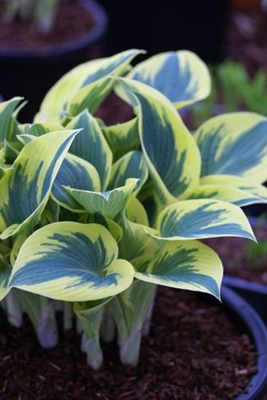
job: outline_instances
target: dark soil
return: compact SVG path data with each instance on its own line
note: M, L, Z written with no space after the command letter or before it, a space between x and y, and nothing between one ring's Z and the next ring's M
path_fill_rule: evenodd
M78 0L61 0L58 9L58 13L56 17L56 23L52 32L48 35L43 35L36 30L31 21L22 21L17 19L10 24L5 15L5 3L7 2L0 1L0 43L2 48L10 48L30 50L37 50L40 52L48 47L57 45L73 41L79 38L91 30L95 23L94 19L90 12L85 12Z
M46 400L65 399L94 400L98 399L109 400L171 400L220 400L233 399L244 390L251 376L256 370L256 355L250 340L246 333L241 333L230 321L226 315L219 307L219 302L209 306L192 292L180 291L167 288L159 288L154 311L150 335L143 339L139 365L133 369L119 364L117 345L104 346L104 367L99 371L93 371L87 366L84 354L80 352L80 338L73 331L62 337L60 344L52 350L41 349L36 340L30 324L26 318L23 328L14 328L7 324L4 316L0 313L0 400Z

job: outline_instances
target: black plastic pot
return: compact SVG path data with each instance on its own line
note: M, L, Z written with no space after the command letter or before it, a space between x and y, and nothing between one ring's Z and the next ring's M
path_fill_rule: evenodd
M96 51L96 47L103 38L107 29L108 17L102 6L97 2L93 0L81 0L83 7L89 10L95 22L94 26L87 34L80 38L71 42L56 46L40 51L29 51L21 49L10 49L2 48L0 43L0 95L5 101L15 96L21 96L30 102L22 110L19 115L20 122L30 122L37 111L44 96L53 84L64 74L77 65L94 57Z
M251 282L247 280L232 276L226 275L225 274L224 281L225 284L243 297L254 307L267 326L267 285L261 283ZM260 224L257 217L248 216L249 221L253 229Z
M225 275L223 279L224 283L225 284L247 300L258 313L261 317L267 326L267 285L260 283L253 282L240 278L233 276ZM254 228L260 225L257 217L247 216L253 229Z
M227 311L237 327L249 334L253 340L258 356L257 362L258 372L253 376L246 389L246 393L240 395L234 400L266 400L267 392L267 328L258 314L255 310L247 301L225 285L222 285L222 303L223 307L226 306Z
M267 285L260 284L235 277L225 275L224 279L224 283L233 290L244 298L258 313L261 317L267 326Z

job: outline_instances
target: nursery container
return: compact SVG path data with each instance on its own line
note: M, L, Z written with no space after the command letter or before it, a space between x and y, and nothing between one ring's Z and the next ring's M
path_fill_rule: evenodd
M96 50L96 45L99 44L105 33L107 28L108 18L106 13L102 6L97 2L93 0L83 0L81 3L85 10L89 11L95 22L94 26L83 36L73 41L39 50L28 50L21 48L13 49L0 46L0 91L1 97L5 100L17 95L23 96L30 103L20 112L20 122L30 122L37 111L44 96L53 84L64 74L69 70L79 64L93 58Z
M267 325L267 285L262 284L254 282L247 281L247 280L227 275L224 278L224 283L243 297L252 305L261 317Z
M224 286L222 289L222 299L232 314L234 321L242 321L252 338L258 354L258 359L257 363L258 371L252 378L247 387L247 392L238 396L236 400L265 400L264 397L267 393L267 367L266 369L267 361L267 329L258 313L255 310L247 301L230 289Z
M263 283L254 282L241 278L237 276L231 276L226 274L224 277L224 283L246 299L256 310L262 318L267 325L267 285ZM258 218L249 216L249 220L252 227L255 227L259 225ZM239 266L242 268L242 265Z

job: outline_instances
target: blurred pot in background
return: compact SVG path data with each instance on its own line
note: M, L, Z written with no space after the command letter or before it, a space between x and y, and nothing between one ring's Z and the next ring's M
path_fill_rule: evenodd
M30 122L38 110L42 99L50 87L65 73L77 65L90 59L97 57L101 51L101 40L106 32L108 17L102 6L94 0L61 0L59 2L52 29L46 33L40 31L33 21L16 18L10 19L6 12L5 4L10 5L9 1L0 3L0 94L3 101L17 95L23 96L29 103L20 113L20 122ZM38 3L33 2L34 6ZM45 0L48 2L53 0Z

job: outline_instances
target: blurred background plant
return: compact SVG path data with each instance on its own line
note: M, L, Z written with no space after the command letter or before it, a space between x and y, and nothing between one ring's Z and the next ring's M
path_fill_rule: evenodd
M231 59L226 59L225 61L217 66L210 66L210 69L212 77L212 91L208 99L200 103L196 104L192 111L193 126L198 126L208 118L223 112L233 112L239 110L244 110L259 113L263 115L267 115L267 72L263 69L259 69L251 79L244 65Z
M6 6L6 16L7 20L11 22L17 19L24 21L28 21L32 23L32 28L36 30L41 34L46 35L50 33L54 25L56 15L59 3L59 0L5 0Z

